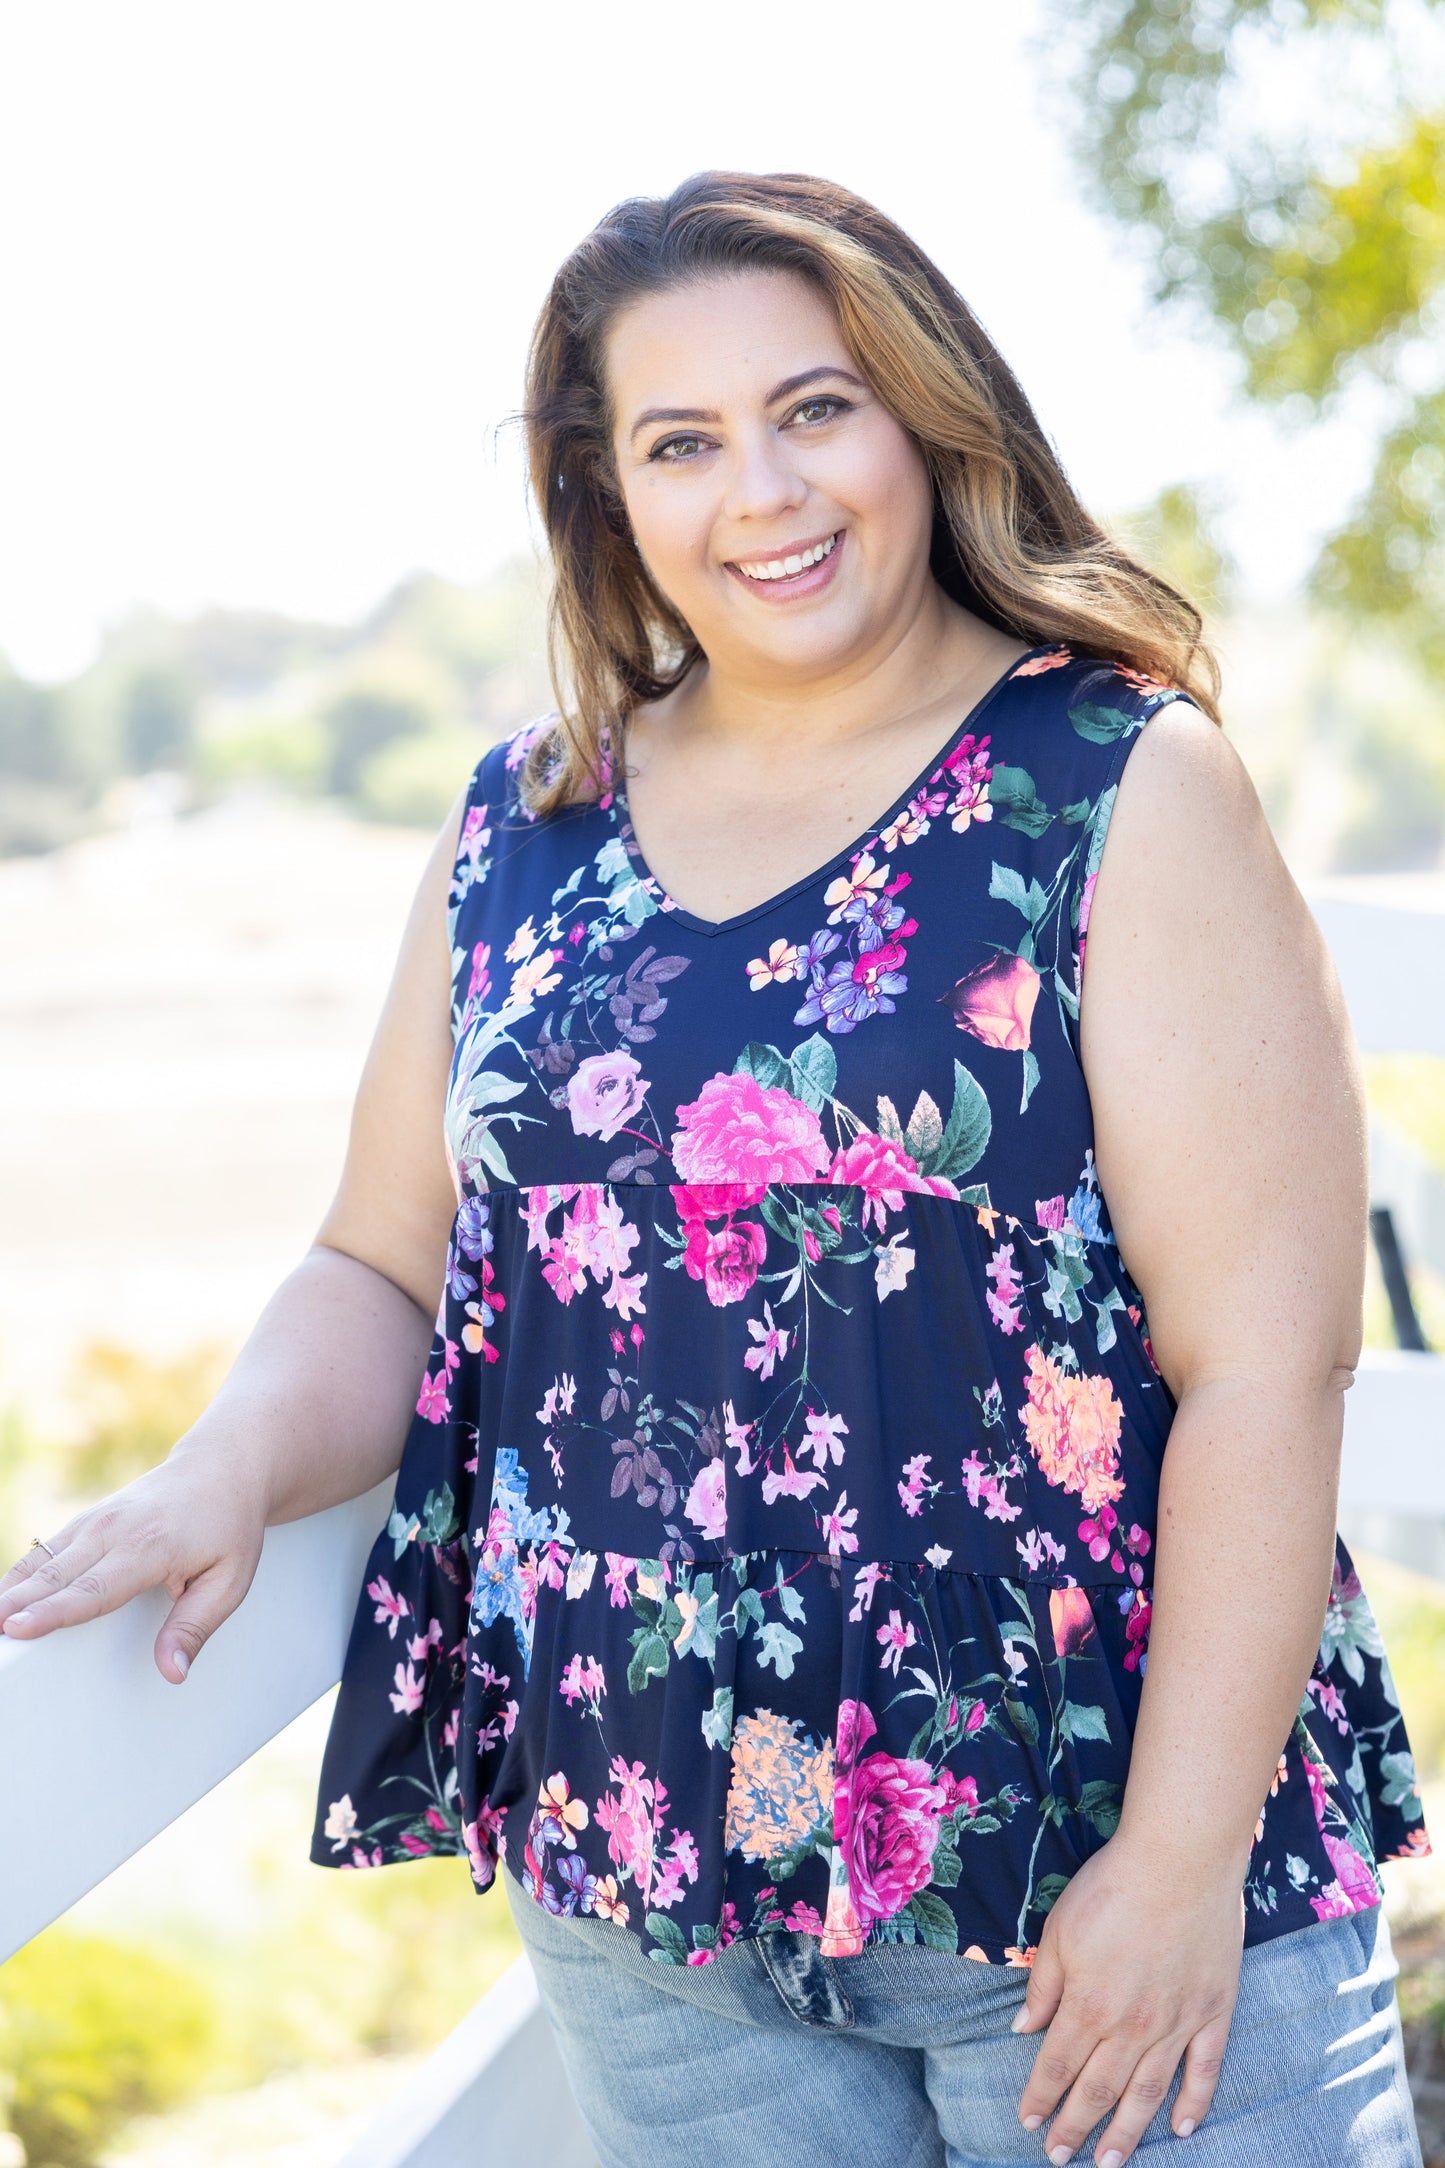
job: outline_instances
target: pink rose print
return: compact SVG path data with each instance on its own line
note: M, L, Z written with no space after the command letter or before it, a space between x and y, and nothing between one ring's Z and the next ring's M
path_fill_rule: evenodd
M575 1134L594 1135L607 1142L640 1109L648 1087L637 1062L627 1051L619 1050L610 1054L583 1058L567 1084L567 1103Z
M941 1000L952 1009L957 1026L991 1047L1006 1051L1025 1051L1030 1045L1031 1020L1042 981L1033 966L1018 955L1004 954L966 974Z
M873 1921L894 1917L929 1880L947 1794L927 1763L876 1752L859 1760L858 1751L877 1728L871 1713L862 1703L843 1701L838 1715L834 1799L834 1840L845 1867L852 1912L862 1935Z
M710 1540L722 1540L726 1533L726 1461L720 1454L706 1463L692 1484L684 1504L685 1516Z
M691 1278L704 1280L710 1303L718 1307L741 1299L756 1280L759 1267L766 1254L766 1239L763 1227L754 1221L729 1222L720 1229L710 1231L701 1220L687 1222L687 1240L684 1256L685 1268Z
M829 1154L816 1114L781 1088L761 1086L752 1075L727 1073L708 1079L697 1100L677 1107L678 1128L671 1141L675 1168L685 1183L794 1182L817 1178L828 1164Z
M1088 875L1081 892L1078 921L1078 944L1075 980L1075 994L1077 998L1082 988L1086 947L1086 938L1097 877L1097 873Z
M1330 1867L1335 1870L1335 1880L1328 1882L1318 1897L1310 1897L1318 1919L1343 1919L1348 1912L1365 1912L1380 1902L1380 1889L1367 1861L1340 1836L1331 1836L1327 1829L1319 1833L1319 1841L1330 1855Z
M905 1190L956 1199L959 1192L946 1178L922 1176L910 1154L897 1142L863 1131L833 1157L828 1176L830 1181L858 1185L865 1193L862 1219L865 1227L871 1218L881 1231L886 1225L885 1209L900 1211Z
M1081 1653L1095 1637L1096 1629L1091 1603L1086 1590L1075 1587L1052 1588L1049 1593L1049 1610L1056 1652L1061 1658Z

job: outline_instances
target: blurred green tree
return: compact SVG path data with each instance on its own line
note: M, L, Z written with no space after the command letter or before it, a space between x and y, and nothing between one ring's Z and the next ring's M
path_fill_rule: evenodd
M205 1983L195 1972L139 1948L54 1927L27 1945L0 1970L0 2069L6 2073L10 2124L35 2168L93 2168L111 2139L136 2115L169 2108L196 2091L205 2080L213 2049L214 2016Z
M1215 508L1201 491L1187 482L1164 486L1147 504L1116 517L1111 524L1141 562L1161 575L1198 606L1207 622L1228 610L1234 589L1235 566L1214 528Z
M195 1422L215 1393L230 1366L233 1352L218 1342L203 1342L171 1360L159 1360L105 1339L91 1339L76 1357L72 1393L85 1426L80 1437L66 1449L60 1467L67 1490L82 1501L106 1496L164 1460L177 1439Z
M344 694L327 708L321 718L329 739L329 788L338 795L349 796L355 793L371 757L396 740L425 732L433 720L430 712L420 701L391 691L362 688Z
M137 670L126 689L122 707L122 736L124 757L129 770L140 775L159 767L175 768L187 766L195 733L197 689L184 672L173 667L153 666Z
M1159 301L1186 301L1205 312L1239 356L1245 393L1301 422L1323 415L1346 396L1373 421L1378 449L1371 482L1323 547L1311 577L1316 598L1389 629L1436 677L1445 676L1445 180L1445 0L1106 0L1088 9L1048 0L1051 64L1070 107L1076 156L1097 201L1140 240Z

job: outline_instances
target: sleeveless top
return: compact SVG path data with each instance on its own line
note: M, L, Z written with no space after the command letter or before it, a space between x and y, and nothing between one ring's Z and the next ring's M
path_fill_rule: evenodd
M444 1130L458 1198L435 1334L385 1526L367 1562L321 1770L311 1860L354 1869L458 1852L483 1890L499 1862L549 1911L602 1915L664 1962L704 1962L733 1939L784 1927L818 1936L825 1956L899 1939L1015 1966L1031 1962L1051 1902L1117 1826L1148 1652L1158 1476L1174 1409L1099 1183L1077 1030L1089 908L1121 771L1148 718L1180 691L1057 644L1021 658L864 838L763 904L713 923L676 906L642 860L613 763L600 798L537 819L518 798L517 768L550 717L488 751L471 777L450 898L454 1046ZM1378 1902L1378 1859L1429 1850L1409 1747L1377 1625L1341 1542L1321 1647L1257 1826L1246 1883L1247 1943ZM1223 1746L1201 1708L1200 1753Z

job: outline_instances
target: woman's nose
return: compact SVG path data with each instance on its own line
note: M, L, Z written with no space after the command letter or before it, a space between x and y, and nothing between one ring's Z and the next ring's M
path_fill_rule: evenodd
M736 445L724 510L729 519L758 521L776 517L801 505L807 494L807 484L788 455L788 448L770 431Z

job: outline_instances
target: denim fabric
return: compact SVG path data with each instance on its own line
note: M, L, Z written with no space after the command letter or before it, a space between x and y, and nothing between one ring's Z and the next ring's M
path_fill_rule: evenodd
M530 1900L506 1872L502 1878L600 2168L689 2160L733 2168L836 2168L887 2161L887 2168L1003 2168L1046 2161L1047 2130L1024 2132L1016 2109L1040 2042L1008 2030L1026 1988L1025 1970L953 1958L919 1945L876 1945L853 1957L823 1958L815 1937L787 1930L735 1941L707 1964L680 1967L649 1962L634 1938L594 1916L557 1917ZM1210 2111L1189 2139L1176 2139L1168 2120L1179 2076L1132 2159L1200 2168L1421 2168L1394 1989L1397 1968L1383 1911L1377 1907L1246 1947L1224 2066ZM1103 2121L1075 2158L1091 2162Z

